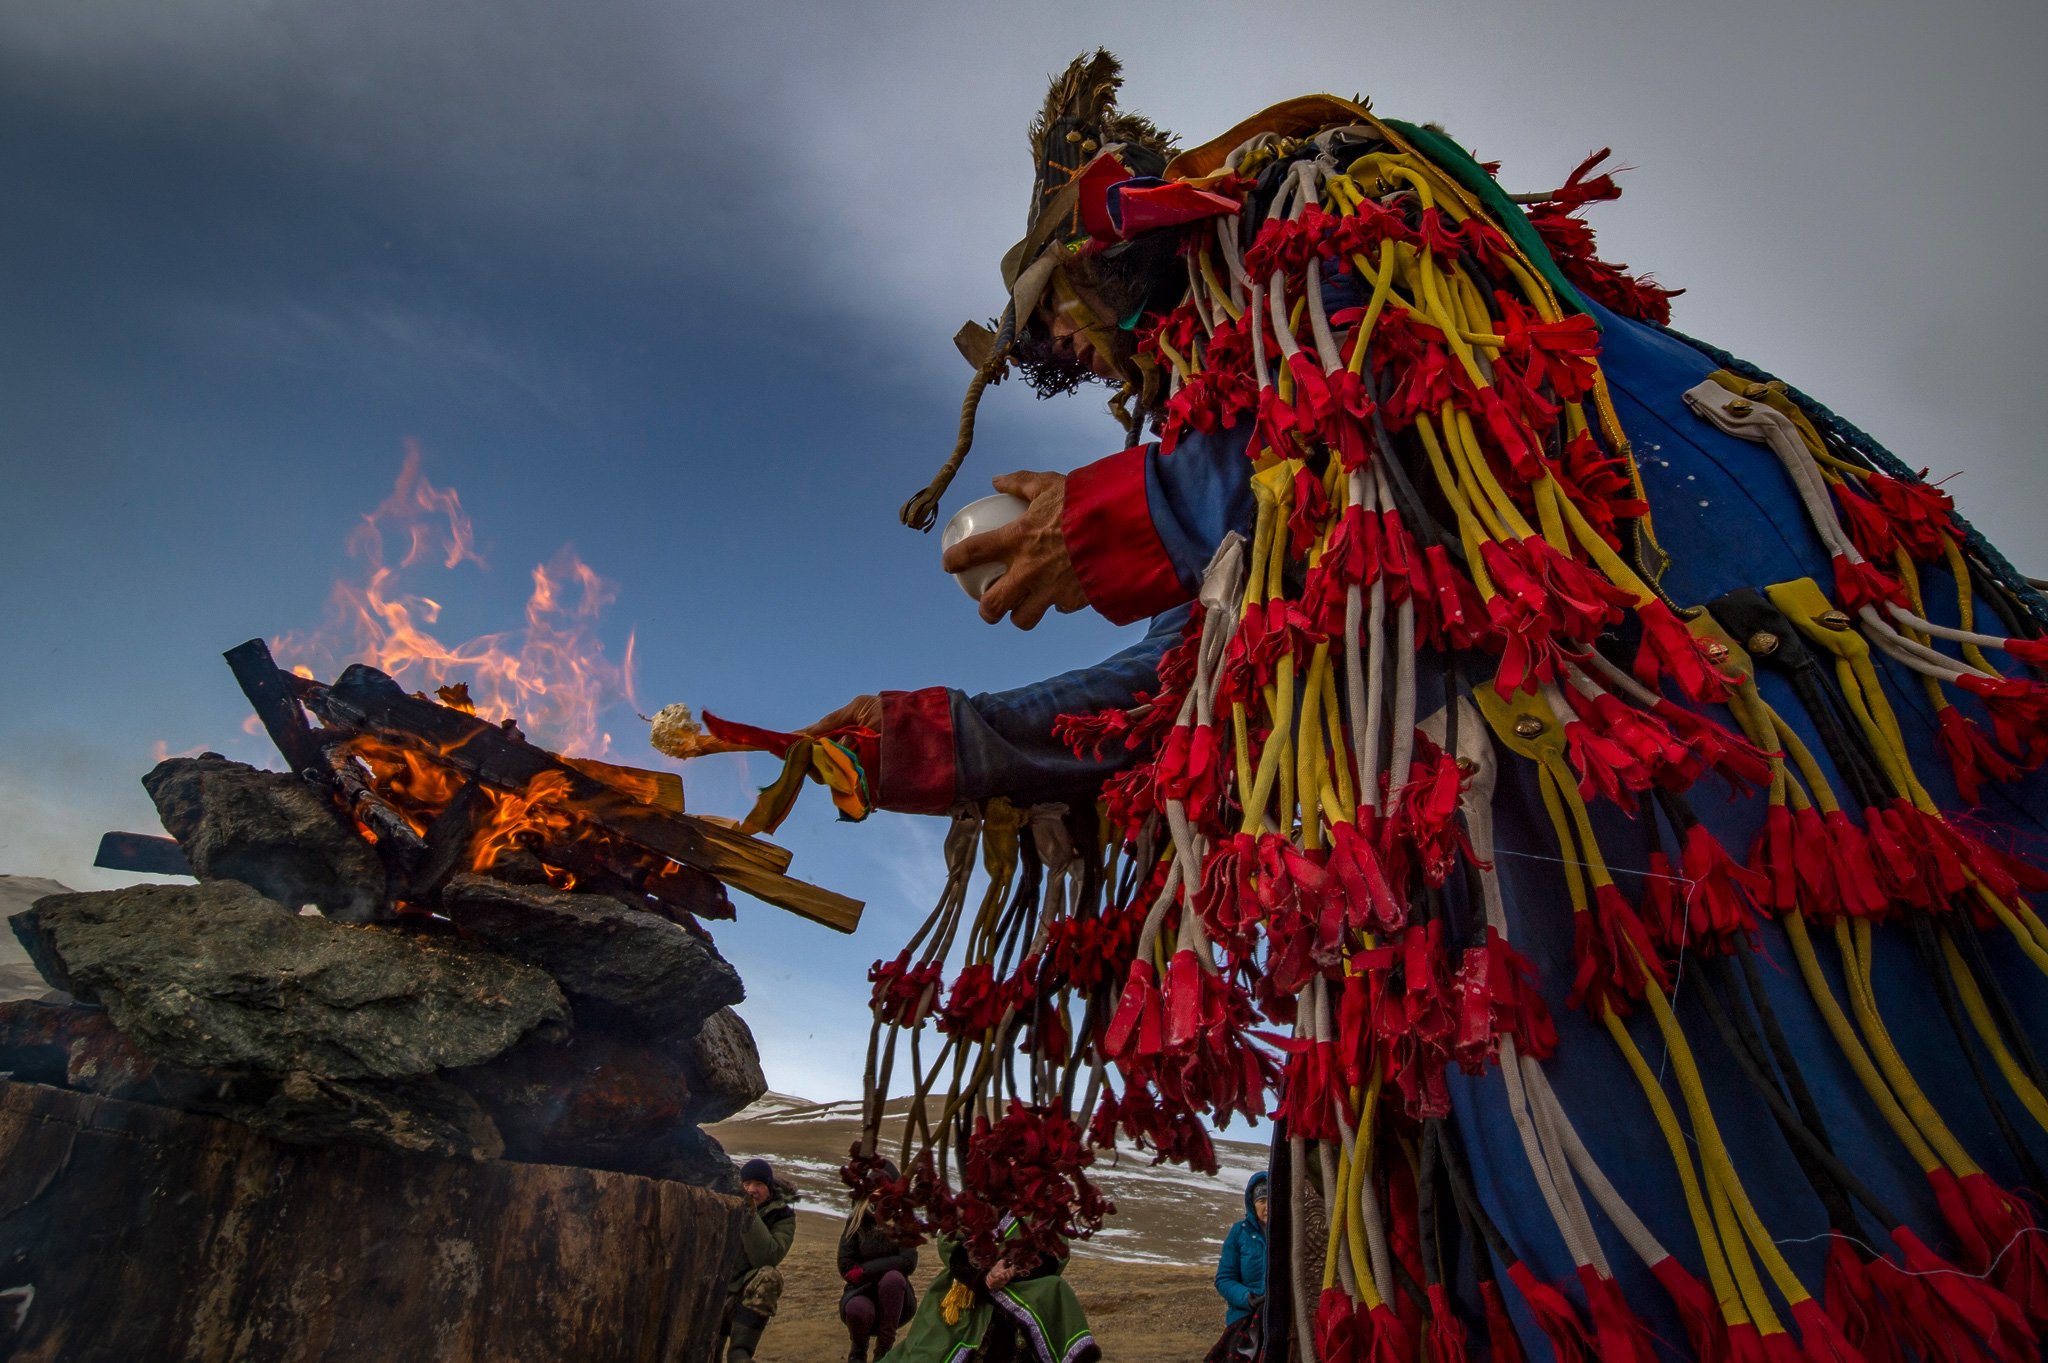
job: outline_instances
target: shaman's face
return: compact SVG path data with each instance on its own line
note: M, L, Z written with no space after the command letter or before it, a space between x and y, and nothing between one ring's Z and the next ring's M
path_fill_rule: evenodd
M1101 302L1077 287L1054 287L1046 305L1038 314L1054 357L1085 369L1100 378L1114 382L1122 378L1121 360L1128 357L1131 346L1129 335L1100 319Z

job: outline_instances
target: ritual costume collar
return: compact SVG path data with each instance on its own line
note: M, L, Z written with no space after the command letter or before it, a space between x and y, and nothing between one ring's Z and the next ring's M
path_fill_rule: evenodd
M1376 116L1367 103L1325 94L1313 94L1287 99L1243 120L1223 134L1174 157L1164 172L1165 179L1203 188L1226 181L1232 172L1226 164L1232 151L1265 133L1280 139L1304 139L1348 122L1367 129L1399 150L1434 163L1456 181L1465 213L1483 215L1505 232L1566 307L1581 314L1592 311L1578 290L1565 278L1521 208L1500 187L1492 175L1469 152L1437 128Z

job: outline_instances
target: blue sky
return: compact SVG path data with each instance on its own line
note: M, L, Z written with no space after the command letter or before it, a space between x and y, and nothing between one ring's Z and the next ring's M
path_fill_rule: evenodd
M219 651L317 623L351 528L384 497L413 438L434 484L459 489L488 564L420 575L448 642L517 626L531 568L568 544L619 590L599 629L613 658L634 633L643 706L680 699L767 726L794 726L877 687L1015 685L1107 654L1118 633L1091 617L1054 618L1030 635L985 627L894 510L946 453L965 373L948 340L960 320L996 311L995 261L1020 230L1028 173L1022 131L1052 70L1099 41L1127 60L1127 104L1200 141L1268 102L1313 89L1369 93L1385 113L1444 122L1520 189L1548 188L1599 145L1637 169L1594 219L1607 252L1685 288L1677 322L1786 375L1952 482L1962 506L2027 569L2048 487L2034 410L2043 191L2028 140L2048 111L2031 66L2047 35L2037 6L1603 3L1300 5L1166 5L754 4L729 10L631 0L316 4L279 0L13 0L0 14L0 459L0 566L0 870L98 887L132 880L88 867L100 831L154 827L138 780L158 743L262 759ZM867 961L893 953L936 894L938 824L890 815L847 827L814 795L783 831L798 873L871 902L852 941L750 903L718 939L745 977L772 1085L822 1099L857 1089ZM1096 392L1041 405L1014 384L991 394L977 450L948 507L1013 467L1073 468L1118 443ZM687 773L694 807L738 813L766 769L714 758ZM617 752L635 761L637 728L623 707L610 717Z

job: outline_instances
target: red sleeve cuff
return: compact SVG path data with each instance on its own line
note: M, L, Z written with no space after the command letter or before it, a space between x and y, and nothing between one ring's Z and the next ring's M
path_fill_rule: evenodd
M950 692L944 687L929 687L914 691L885 691L879 694L882 710L879 756L872 789L877 807L901 812L937 814L948 812L955 802L956 778Z
M1075 470L1067 479L1062 527L1068 553L1091 606L1114 623L1125 624L1144 619L1182 602L1188 597L1152 524L1147 497L1143 447L1134 447Z

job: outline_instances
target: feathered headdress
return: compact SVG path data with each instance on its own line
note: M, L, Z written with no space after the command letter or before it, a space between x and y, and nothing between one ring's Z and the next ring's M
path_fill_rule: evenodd
M1067 241L1083 234L1081 184L1088 169L1104 157L1116 162L1118 180L1158 175L1171 155L1173 138L1150 120L1116 109L1122 66L1107 50L1077 56L1051 84L1043 107L1027 132L1034 160L1034 181L1024 237L1003 257L1002 275L1009 298L994 331L971 320L956 334L955 343L975 369L963 405L954 452L930 484L905 503L900 518L914 529L929 530L936 521L939 501L971 446L976 412L982 391L1005 372L1020 332L1043 297L1055 270L1061 266Z

